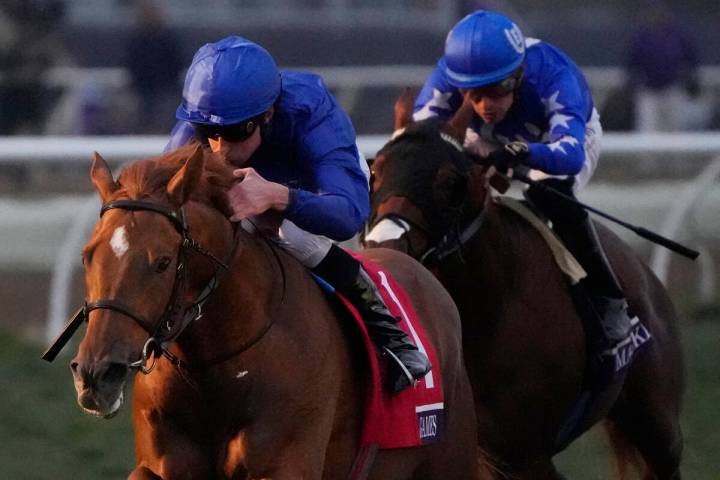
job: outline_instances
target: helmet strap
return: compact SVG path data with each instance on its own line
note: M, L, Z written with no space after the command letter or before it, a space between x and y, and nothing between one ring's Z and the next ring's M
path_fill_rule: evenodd
M517 80L515 86L512 93L516 93L519 89L521 85L524 78L525 66L526 65L522 64L513 72L512 76L516 77Z
M274 111L274 105L268 111L263 114L259 122L259 126L261 138L265 140L268 131L270 126L271 121Z

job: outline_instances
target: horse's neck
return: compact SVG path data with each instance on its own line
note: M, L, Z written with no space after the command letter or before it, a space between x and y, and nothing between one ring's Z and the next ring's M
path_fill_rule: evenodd
M178 345L190 363L203 364L211 363L244 349L242 344L254 341L266 329L275 304L279 304L282 293L282 272L270 247L261 240L239 229L234 240L238 244L233 247L231 243L224 251L229 252L234 247L235 255L228 263L229 270L219 276L219 285L206 303L203 315L197 323L178 339ZM201 282L196 284L193 290L196 295L206 284L211 276L205 275ZM210 263L206 259L202 259L206 264Z
M472 240L473 245L467 250L471 253L466 260L472 264L472 275L476 276L477 282L483 291L498 295L510 292L518 272L527 266L531 251L536 250L532 246L532 239L528 239L522 224L509 212L493 201L487 201L482 210L478 210L469 216L468 222L474 221L482 213L482 224ZM524 248L519 247L524 244Z
M514 290L521 283L518 279L532 279L536 282L546 279L557 266L549 253L545 242L532 225L513 211L495 202L491 202L486 206L487 217L482 233L480 253L485 257L493 259L486 267L495 270L491 275L496 275Z

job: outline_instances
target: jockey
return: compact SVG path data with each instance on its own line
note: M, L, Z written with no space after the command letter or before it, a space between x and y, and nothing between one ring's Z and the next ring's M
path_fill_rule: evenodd
M246 230L252 230L258 216L268 211L280 212L283 218L274 241L314 272L330 283L355 305L364 320L371 338L379 350L388 360L388 386L393 393L413 384L432 369L428 359L398 326L398 320L390 314L377 288L357 260L332 242L350 239L361 229L369 213L368 167L357 148L354 128L345 112L339 107L319 76L309 73L279 70L270 54L258 45L235 35L199 48L186 75L182 102L175 113L178 121L165 150L173 149L194 140L200 142L238 168L233 173L239 179L228 192L228 201L233 213L231 221L241 221Z
M448 121L464 102L471 104L474 114L465 137L465 147L471 152L485 158L500 171L506 172L515 167L535 169L551 176L542 183L573 197L590 179L598 163L602 129L587 83L580 70L564 52L549 44L533 38L525 38L516 24L503 15L481 10L467 16L454 26L447 36L444 55L426 82L416 101L413 118L416 122L434 116ZM617 320L627 322L627 302L586 211L580 207L564 202L536 187L530 187L525 195L553 222L553 227L589 275L583 282L589 294L596 314L614 324Z

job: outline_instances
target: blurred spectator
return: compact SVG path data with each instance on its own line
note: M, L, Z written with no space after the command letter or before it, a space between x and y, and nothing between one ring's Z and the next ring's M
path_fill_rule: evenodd
M684 29L679 20L661 0L645 0L643 10L639 12L639 17L644 23L633 36L629 48L627 64L629 79L636 93L635 116L635 127L641 131L667 131L705 128L709 122L710 110L704 106L701 97L697 68L698 64L697 47L689 32Z
M165 24L164 13L158 0L136 0L135 5L135 27L129 36L125 51L125 65L129 72L133 90L137 94L138 106L134 133L165 133L171 129L175 122L174 112L177 105L177 99L181 93L180 73L184 64L178 40L174 31Z
M71 63L71 59L60 40L58 27L63 16L65 6L62 0L4 0L0 5L0 107L0 134L36 134L41 133L44 117L59 92L53 92L48 89L45 82L45 75L48 69L54 65Z
M628 79L622 84L613 88L609 91L600 111L600 117L602 122L603 130L608 131L631 131L635 129L636 114L635 109L635 96L636 98L635 84Z

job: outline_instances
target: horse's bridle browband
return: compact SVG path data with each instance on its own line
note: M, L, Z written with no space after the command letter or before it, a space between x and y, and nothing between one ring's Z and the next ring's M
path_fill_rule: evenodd
M180 361L166 349L167 345L177 338L188 325L202 316L202 307L219 284L220 277L228 268L228 264L234 256L238 243L238 232L236 231L231 250L224 261L220 260L190 237L183 208L176 211L157 203L139 200L116 200L102 205L100 218L109 210L116 209L131 211L149 211L161 214L170 220L182 237L182 241L178 250L176 272L172 291L167 306L159 319L153 323L143 317L124 304L114 299L100 299L93 302L86 302L75 314L64 330L41 358L52 361L82 323L88 321L90 312L102 309L115 311L132 319L149 334L140 359L130 364L129 368L138 368L144 373L149 373L154 366L154 360L149 369L146 365L148 359L161 353L167 356L175 365ZM211 260L216 266L215 272L206 286L190 306L183 308L178 299L181 291L185 286L186 273L186 250L196 251ZM172 321L172 316L182 314L180 321Z

